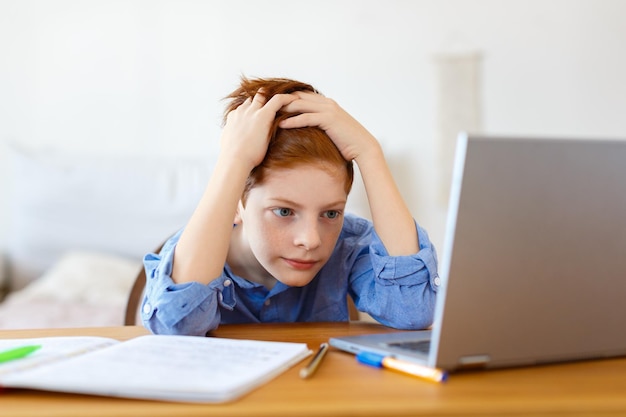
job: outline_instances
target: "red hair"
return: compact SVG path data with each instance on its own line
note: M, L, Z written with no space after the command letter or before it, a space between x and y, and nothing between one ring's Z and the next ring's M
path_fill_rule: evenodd
M334 172L333 168L343 168L346 174L344 188L347 195L352 187L354 174L352 161L346 161L334 143L324 131L317 127L308 127L289 129L283 129L277 126L280 121L295 114L279 111L269 132L269 143L267 152L262 162L251 171L248 177L242 197L242 201L245 205L248 192L255 186L262 184L269 169L292 168L299 165L312 164ZM224 124L229 113L237 108L248 98L253 98L259 89L263 88L263 93L267 100L276 94L288 94L298 91L307 91L318 93L311 85L297 81L283 78L253 79L242 77L240 87L225 98L231 100L226 107L224 115Z

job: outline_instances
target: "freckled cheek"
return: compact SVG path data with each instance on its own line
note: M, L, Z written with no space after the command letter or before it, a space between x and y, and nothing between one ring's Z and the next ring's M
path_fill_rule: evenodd
M261 245L263 245L268 250L276 249L282 246L289 238L289 229L284 225L278 225L271 221L267 221L260 224L258 228L258 236Z
M330 226L320 228L320 236L324 246L326 247L328 252L332 252L335 246L341 231L341 225L337 226L338 225L328 225Z

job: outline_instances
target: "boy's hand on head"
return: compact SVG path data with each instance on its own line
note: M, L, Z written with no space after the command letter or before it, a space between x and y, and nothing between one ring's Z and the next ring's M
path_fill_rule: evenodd
M242 163L249 164L251 169L260 164L266 154L269 140L269 130L276 116L277 111L297 98L287 94L276 94L268 102L261 89L253 98L249 98L236 109L229 113L221 137L221 152L231 156Z
M284 129L316 126L325 131L338 148L346 160L357 160L363 155L372 150L379 150L378 140L355 119L333 100L316 93L300 91L291 94L297 98L285 106L283 110L293 113L300 113L281 122L279 126Z

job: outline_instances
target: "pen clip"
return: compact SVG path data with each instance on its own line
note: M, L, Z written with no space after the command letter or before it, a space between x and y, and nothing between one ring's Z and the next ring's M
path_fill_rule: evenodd
M300 377L304 379L312 376L319 366L329 347L328 343L322 343L319 349L309 363L305 367L300 370Z

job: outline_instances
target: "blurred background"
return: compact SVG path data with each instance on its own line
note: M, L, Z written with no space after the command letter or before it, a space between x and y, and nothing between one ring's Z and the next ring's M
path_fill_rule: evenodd
M415 218L428 230L438 248L443 242L450 165L458 129L492 134L626 138L626 25L626 0L230 0L216 1L160 0L0 0L0 253L14 237L11 231L11 193L15 178L7 159L9 145L37 151L69 151L79 155L149 156L175 158L216 156L223 105L222 98L236 87L240 76L287 77L307 82L337 101L381 141L393 172ZM368 215L362 188L355 188L349 207L360 214Z

